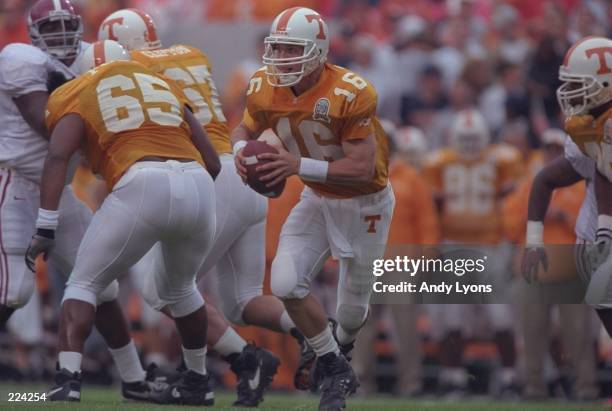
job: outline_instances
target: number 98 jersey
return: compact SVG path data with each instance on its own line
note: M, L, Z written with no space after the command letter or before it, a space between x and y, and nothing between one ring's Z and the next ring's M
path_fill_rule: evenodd
M364 139L371 135L376 139L375 168L374 176L369 183L361 185L347 185L306 181L304 183L323 196L347 198L373 193L381 190L387 186L388 174L388 149L386 136L376 116L377 97L374 88L364 79L344 68L326 63L320 78L313 87L296 97L290 87L273 87L268 83L263 69L258 70L251 78L247 92L247 105L243 117L243 124L256 135L271 127L283 143L286 149L294 155L332 162L345 156L341 145L344 141Z
M110 190L127 169L135 162L144 157L151 156L170 158L191 159L204 165L203 160L191 140L189 128L183 117L183 107L188 104L185 96L176 86L167 82L139 63L130 61L118 61L102 65L63 85L51 95L47 104L46 117L47 129L52 130L62 117L72 113L79 115L84 122L86 137L85 155L94 172L103 176Z
M169 48L152 50L136 50L131 52L132 59L141 63L155 72L176 82L189 101L190 106L195 116L200 122L208 134L212 144L218 154L232 153L228 127L226 119L223 113L217 89L211 77L211 67L207 56L197 48L184 45L175 45Z

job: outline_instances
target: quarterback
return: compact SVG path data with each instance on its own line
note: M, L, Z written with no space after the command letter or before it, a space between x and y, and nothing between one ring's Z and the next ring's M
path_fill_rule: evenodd
M383 256L395 201L388 179L388 153L386 137L376 115L377 95L371 84L355 73L326 62L329 44L329 30L319 13L307 8L295 7L284 11L274 19L269 36L265 40L264 67L253 75L249 83L246 106L241 124L231 133L237 171L246 179L245 157L240 153L249 139L256 139L265 129L272 128L284 145L277 154L261 154L259 158L273 161L259 167L268 186L273 186L289 176L298 175L306 185L299 202L292 210L283 227L271 274L272 292L283 301L289 314L316 354L317 359L311 377L312 384L321 391L320 410L338 410L344 408L346 396L355 391L358 385L357 379L345 356L352 347L357 335L367 318L373 279L372 262ZM337 324L332 331L321 306L310 291L310 284L330 255L339 260Z
M91 60L90 67L98 66L59 88L50 96L47 106L46 126L52 132L41 184L41 205L36 222L36 230L27 255L33 259L39 254L45 255L53 248L58 219L58 206L70 156L82 146L93 171L104 178L110 193L94 216L79 247L76 261L63 297L59 335L59 363L54 387L49 393L48 399L80 400L80 369L83 346L93 324L98 295L113 281L141 258L155 243L160 242L165 264L164 269L154 273L160 295L175 321L182 340L182 349L187 369L178 380L153 399L163 403L210 405L214 402L205 367L206 313L203 300L194 283L197 270L211 247L215 228L215 210L213 180L220 170L219 160L205 133L188 108L182 92L138 63L123 60L104 64L110 58L130 59L125 51L108 57L106 44L100 42L91 46L83 57Z

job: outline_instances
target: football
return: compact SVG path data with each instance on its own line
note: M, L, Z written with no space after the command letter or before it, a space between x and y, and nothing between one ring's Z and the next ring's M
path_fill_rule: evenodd
M270 162L270 160L259 160L256 156L265 153L278 153L277 149L263 141L252 140L247 143L242 152L246 162L245 166L247 170L247 182L250 187L257 192L269 198L275 198L281 195L285 187L286 179L272 187L267 187L265 183L260 180L260 177L269 172L268 171L261 173L256 171L257 167Z

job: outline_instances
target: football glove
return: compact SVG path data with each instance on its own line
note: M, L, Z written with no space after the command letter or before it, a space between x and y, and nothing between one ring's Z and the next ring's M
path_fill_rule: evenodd
M42 253L44 260L47 260L49 254L53 249L55 242L55 231L53 230L39 228L32 238L25 255L25 262L27 266L32 272L36 272L35 261L38 255Z
M541 246L529 246L524 249L521 265L521 271L524 278L527 283L530 284L534 281L537 281L537 275L540 263L546 272L548 269L548 258L545 249Z

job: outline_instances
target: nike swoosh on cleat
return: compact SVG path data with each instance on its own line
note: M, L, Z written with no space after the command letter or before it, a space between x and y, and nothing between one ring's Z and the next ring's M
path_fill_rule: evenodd
M248 384L250 389L255 391L258 387L260 383L260 375L262 363L264 361L260 360L257 368L253 378L248 380Z
M51 396L60 391L63 390L63 387L59 387L59 388L54 389L48 392L47 395L47 396Z

